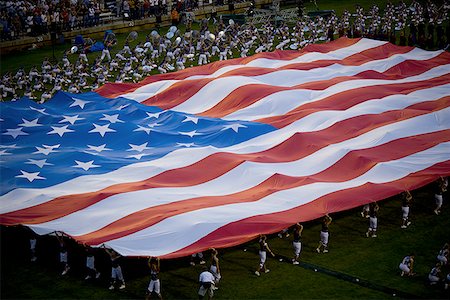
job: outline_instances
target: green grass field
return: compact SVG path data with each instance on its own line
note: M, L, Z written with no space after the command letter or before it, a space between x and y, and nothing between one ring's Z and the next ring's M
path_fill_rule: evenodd
M360 217L357 209L333 215L334 220L331 226L330 254L318 254L314 252L319 237L320 225L316 220L305 224L301 261L306 265L296 266L270 258L267 265L272 271L257 278L253 273L259 261L256 241L230 249L220 249L219 254L223 278L216 294L216 299L383 299L394 298L391 291L404 298L448 299L450 294L438 287L426 286L426 276L434 264L438 250L446 241L450 241L450 215L447 196L442 215L436 217L432 212L434 201L431 189L427 187L413 192L416 201L411 210L413 224L406 230L400 229L401 215L399 198L382 201L379 219L379 238L369 239L364 236L369 221ZM59 275L57 244L54 237L41 237L38 242L38 262L29 263L28 242L23 228L0 227L1 239L1 282L0 299L20 299L29 298L52 299L68 298L87 299L143 299L149 280L149 274L146 264L146 258L126 258L122 264L127 287L123 292L107 290L110 270L107 257L99 252L96 263L104 275L96 282L84 282L84 259L80 246L74 243L70 244L72 269L66 278ZM198 276L201 271L201 266L189 267L189 258L162 261L161 272L162 294L165 299L197 299ZM40 49L0 56L0 73L16 71L21 65L28 69L33 65L40 65L44 57L52 57L51 46ZM411 252L416 252L416 276L411 278L400 277L398 267L402 258ZM274 236L269 239L270 247L282 257L292 257L291 239L282 239ZM334 9L339 16L345 8L354 11L354 1L319 1L319 9ZM63 51L69 48L70 44L56 45L55 53L57 58L61 59ZM116 50L122 48L126 35L119 34ZM357 2L368 9L374 1L364 0ZM306 10L315 10L314 5L305 0ZM99 54L92 52L89 56L90 62ZM148 32L139 32L139 40L143 39ZM375 1L382 7L388 1ZM159 32L166 33L166 27Z
M444 243L450 240L450 212L444 203L443 215L437 216L432 213L434 202L432 191L429 186L413 192L415 201L411 209L412 225L407 229L400 229L401 219L400 199L394 198L380 202L379 227L379 238L366 238L364 234L369 223L359 215L359 208L333 215L334 220L330 228L330 253L318 254L314 252L319 236L320 224L316 221L306 223L303 235L302 265L298 266L269 257L268 264L271 272L258 278L253 273L259 261L256 241L231 249L221 249L218 254L221 261L222 279L215 298L220 299L380 299L393 298L392 293L407 298L446 299L450 294L439 287L427 287L426 278L436 260L437 252ZM96 282L84 282L84 258L80 247L74 243L69 246L72 269L66 278L59 275L57 245L54 237L41 237L38 241L38 263L29 263L28 240L23 236L24 228L2 228L1 263L1 299L24 298L122 298L130 299L143 298L149 281L149 274L146 264L146 258L127 258L122 264L127 287L123 292L107 290L110 269L106 255L98 253L96 263L104 275ZM162 296L167 299L196 299L198 286L197 281L202 266L189 267L189 258L161 261L161 272ZM412 252L416 253L416 277L406 278L399 275L398 265L404 256ZM292 256L291 238L280 239L273 235L269 240L269 244L274 252L284 258ZM450 271L447 267L444 274Z

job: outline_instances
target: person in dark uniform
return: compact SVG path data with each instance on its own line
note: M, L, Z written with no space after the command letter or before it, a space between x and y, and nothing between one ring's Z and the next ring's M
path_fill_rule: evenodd
M366 237L371 237L376 238L377 236L377 217L379 209L378 203L374 202L369 204L369 227L367 232L366 233Z
M410 207L412 200L412 196L409 191L406 191L402 193L402 223L401 228L404 229L408 227L411 223L409 220L409 217Z
M320 239L318 247L317 247L315 252L320 253L323 248L323 253L328 253L329 230L329 226L332 222L332 218L327 214L323 217L322 224L322 228L320 234Z
M436 203L436 207L434 211L435 214L438 215L440 214L442 205L443 203L443 193L447 191L448 182L446 178L442 177L440 177L436 184L435 199Z
M111 284L109 288L111 290L113 290L118 279L121 283L119 289L125 289L125 283L120 265L119 264L119 260L122 256L113 250L105 247L104 248L105 250L110 257L111 261L112 268L111 275Z
M64 236L63 233L60 233L56 231L55 234L58 240L60 247L60 263L62 267L63 271L62 271L61 275L66 275L70 269L70 267L68 263L68 253L66 245L64 240Z
M150 270L150 275L151 279L147 290L147 295L146 299L150 299L152 292L155 292L159 299L162 299L160 287L160 281L158 277L160 270L160 262L159 258L155 257L150 257L148 261L148 263Z
M296 223L294 227L293 234L294 240L293 238L294 257L291 262L295 265L299 264L298 260L301 252L301 236L303 229L303 225L299 224L301 223Z
M98 279L99 278L101 274L96 270L95 265L95 258L93 249L87 246L85 247L86 257L86 266L87 274L85 278L85 280L90 280L88 279L94 278Z
M274 257L275 255L269 247L267 243L267 238L263 233L260 237L259 241L259 245L260 251L259 249L260 262L258 270L254 273L258 276L260 276L261 272L267 273L271 271L270 270L266 268L266 264L265 264L267 256L267 252L268 252Z

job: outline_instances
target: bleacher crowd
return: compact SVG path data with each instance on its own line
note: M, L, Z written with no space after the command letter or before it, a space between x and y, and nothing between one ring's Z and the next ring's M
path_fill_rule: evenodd
M326 18L302 16L293 24L282 22L268 22L264 24L255 24L248 22L241 25L232 21L226 22L213 16L209 19L197 20L200 24L200 30L192 30L192 18L186 19L186 28L183 32L173 25L166 34L154 30L142 38L138 38L137 32L130 33L122 49L116 49L116 40L105 35L103 42L105 48L100 56L90 52L91 43L79 44L65 52L61 61L52 64L46 57L40 66L33 66L29 71L21 67L17 72L4 74L0 81L0 99L16 99L26 96L43 102L51 98L54 93L60 90L76 93L95 89L107 82L137 82L149 75L180 70L193 65L202 65L214 61L247 56L256 53L278 49L300 49L311 43L330 41L338 37L365 37L389 41L402 45L416 46L426 49L447 49L450 41L450 26L448 21L450 5L446 2L439 7L430 1L425 6L414 0L408 7L403 1L396 5L389 4L382 9L374 4L368 11L357 5L355 13L345 12L339 17L334 14ZM40 29L48 31L48 26Z
M29 0L9 1L0 1L0 41L17 39L24 36L38 36L47 34L52 31L61 32L101 25L105 20L101 19L103 13L109 17L108 20L117 19L127 19L134 20L147 18L153 16L159 17L171 13L171 8L175 8L178 13L194 10L199 7L199 2L202 5L210 4L219 5L223 5L223 0L213 1L204 3L197 0L118 0L114 1L96 0Z

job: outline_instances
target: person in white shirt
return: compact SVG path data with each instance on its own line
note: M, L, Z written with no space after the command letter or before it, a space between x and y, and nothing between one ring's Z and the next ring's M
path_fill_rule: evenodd
M207 267L204 267L204 271L200 274L199 279L200 287L198 292L199 298L199 299L203 299L205 295L208 295L208 299L212 299L212 298L214 294L214 281L215 279L213 274L209 271L208 271Z
M401 276L407 275L408 276L412 276L415 274L413 273L414 259L415 255L414 254L410 254L412 255L405 256L399 266L399 268L401 271Z
M441 267L440 263L438 263L434 266L436 267L433 267L428 276L428 278L430 285L433 285L438 283L441 279L440 280L441 271Z

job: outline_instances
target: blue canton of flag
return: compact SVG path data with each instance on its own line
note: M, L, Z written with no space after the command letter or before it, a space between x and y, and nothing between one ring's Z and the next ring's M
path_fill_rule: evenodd
M147 106L124 98L109 99L102 97L95 93L74 94L59 92L47 103L39 105L25 97L17 102L1 103L0 125L1 129L1 191L2 195L16 188L25 187L35 188L51 186L79 176L93 174L102 174L133 163L148 161L161 157L174 150L186 147L199 147L212 146L220 148L244 141L276 129L272 126L259 123L242 121L226 121L219 119L202 117L171 111L163 111L156 107Z

